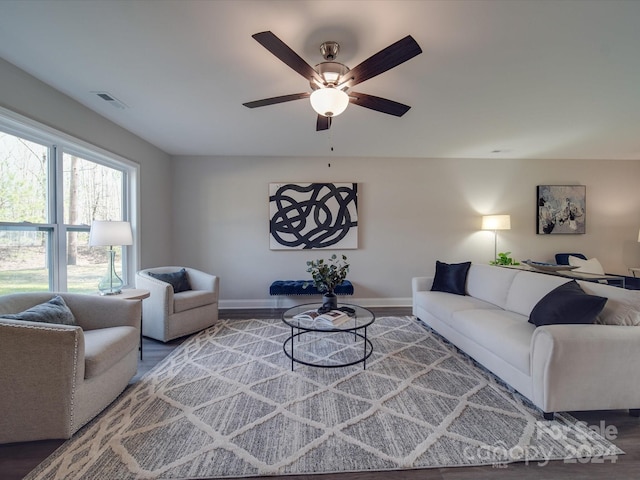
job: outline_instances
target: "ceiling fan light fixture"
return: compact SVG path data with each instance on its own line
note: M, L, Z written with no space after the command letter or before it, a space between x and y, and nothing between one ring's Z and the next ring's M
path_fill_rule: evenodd
M346 92L332 87L318 89L313 91L310 96L310 101L313 108L318 114L328 117L334 117L339 115L345 111L349 103L349 98Z

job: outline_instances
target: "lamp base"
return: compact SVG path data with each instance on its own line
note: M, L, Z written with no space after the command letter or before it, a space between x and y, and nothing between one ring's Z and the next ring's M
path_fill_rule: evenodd
M120 290L116 290L118 291L101 291L98 293L102 296L115 295L121 294L123 292Z
M117 274L115 270L115 252L112 247L108 252L108 270L106 276L99 282L98 289L101 295L116 295L121 293L121 288L123 285L123 281Z

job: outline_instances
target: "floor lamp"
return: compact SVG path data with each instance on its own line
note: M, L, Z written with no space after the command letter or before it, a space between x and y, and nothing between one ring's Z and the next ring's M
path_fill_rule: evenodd
M511 230L510 221L510 215L487 215L482 217L482 230L494 230L494 260L497 260L497 234L498 230Z
M109 246L108 255L108 271L104 278L99 283L98 288L101 295L113 295L121 293L121 288L123 285L123 281L117 274L115 270L115 253L113 246L119 246L132 245L133 241L130 223L126 221L93 221L91 225L89 243L90 246Z

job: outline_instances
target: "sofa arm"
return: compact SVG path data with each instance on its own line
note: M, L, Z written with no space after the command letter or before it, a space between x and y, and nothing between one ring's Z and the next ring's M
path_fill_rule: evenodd
M0 443L16 442L39 439L69 438L74 430L74 413L73 409L75 392L84 376L84 338L81 327L0 319L0 383L3 387L0 401Z
M412 293L416 294L415 293L419 291L430 291L432 286L434 277L432 276L425 276L423 277L414 277L412 280Z
M552 325L535 328L531 342L531 363L534 403L546 412L574 410L590 410L640 408L640 347L640 327L630 326L590 325Z

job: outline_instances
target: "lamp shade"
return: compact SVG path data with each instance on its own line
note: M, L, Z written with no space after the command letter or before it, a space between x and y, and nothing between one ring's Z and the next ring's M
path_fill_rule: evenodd
M339 115L344 112L348 105L349 101L348 95L342 90L331 87L326 87L315 90L311 93L310 100L313 109L319 114L328 117L333 117Z
M105 246L132 245L133 243L132 232L130 223L127 221L96 221L98 220L92 222L90 231L89 244L91 246Z
M482 230L511 230L510 221L510 215L487 215L482 217Z

